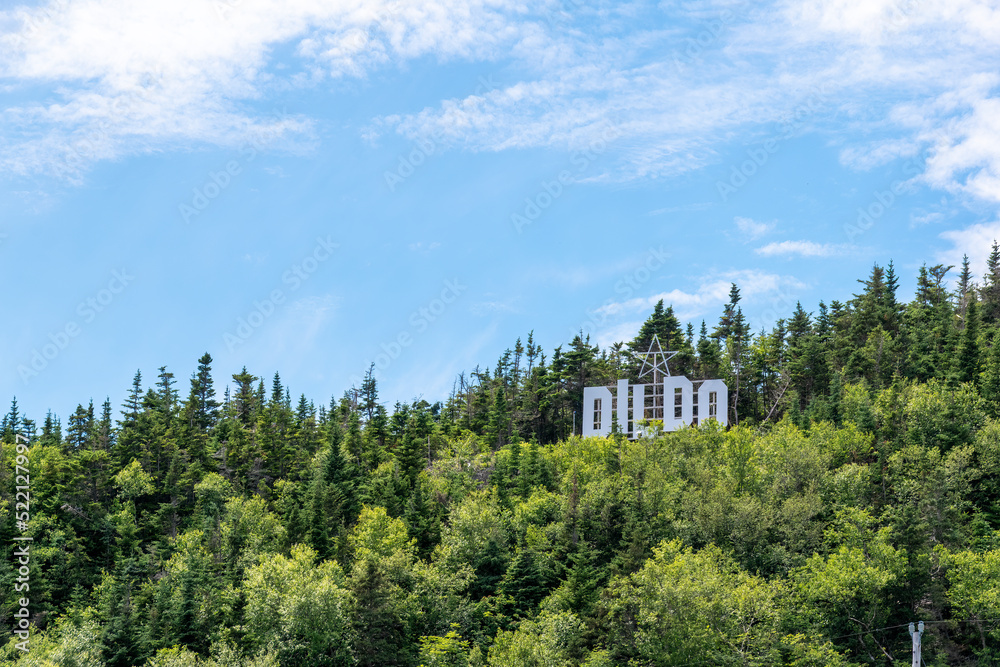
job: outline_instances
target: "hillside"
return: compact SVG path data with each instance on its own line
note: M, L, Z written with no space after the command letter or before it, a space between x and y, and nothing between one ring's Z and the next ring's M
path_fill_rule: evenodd
M995 243L986 277L975 283L966 263L952 288L944 266L922 267L912 300L903 301L893 265L874 267L852 300L796 309L767 332L750 332L736 286L716 323L682 326L669 304L659 303L631 342L600 349L582 335L547 353L529 335L488 367L460 375L447 400L383 406L372 369L360 386L326 402L292 397L277 372L269 384L244 368L217 400L210 354L199 359L184 398L166 367L149 387L138 372L124 406L81 404L66 419L20 415L16 399L2 422L0 540L12 546L0 564L4 616L17 620L22 607L31 627L30 642L12 633L2 653L6 665L113 665L605 666L910 664L909 622L924 620L923 658L926 665L992 665L1000 659L1000 254ZM579 437L582 389L636 376L653 335L674 352L670 370L694 379L722 378L730 388L729 429L712 423L637 439ZM25 576L14 552L27 542L30 572ZM18 508L18 486L29 486L30 508Z

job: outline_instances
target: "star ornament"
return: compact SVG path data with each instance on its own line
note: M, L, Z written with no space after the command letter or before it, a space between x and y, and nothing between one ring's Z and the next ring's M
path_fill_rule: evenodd
M639 374L639 379L658 370L667 376L671 376L667 362L672 358L678 354L678 351L670 351L664 352L661 347L657 336L655 333L645 357L642 367Z

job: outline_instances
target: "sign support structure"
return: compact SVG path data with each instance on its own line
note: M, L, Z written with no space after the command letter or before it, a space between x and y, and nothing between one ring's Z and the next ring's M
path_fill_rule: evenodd
M662 425L662 431L669 432L687 426L694 426L713 419L723 426L728 426L728 388L722 380L714 379L692 381L684 376L671 374L668 361L677 355L679 351L663 351L658 336L654 334L638 374L638 383L633 385L628 379L620 379L612 386L584 387L581 433L583 437L611 435L613 423L627 437L634 440L648 433L651 424Z

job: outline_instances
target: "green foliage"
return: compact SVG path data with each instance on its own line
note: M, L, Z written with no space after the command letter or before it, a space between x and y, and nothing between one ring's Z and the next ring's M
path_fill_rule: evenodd
M453 629L443 636L425 636L420 638L420 646L419 661L420 667L468 667L469 663L468 655L470 648L469 641L463 641L455 628L459 628L458 624L453 624Z
M87 621L78 624L64 619L46 632L32 636L26 653L16 647L21 638L12 637L0 652L4 664L32 667L49 667L54 664L63 667L102 667L105 663L101 653L100 630L95 622Z
M581 630L580 621L574 614L564 612L551 615L545 614L534 620L526 621L515 631L505 631L498 634L488 654L487 664L491 667L570 667L573 663L570 654L571 647Z
M1000 338L996 265L978 286L965 265L954 295L947 289L946 266L921 267L913 301L900 302L893 265L874 267L853 299L808 311L800 304L769 331L751 333L735 284L714 330L681 324L669 303L658 303L634 340L600 349L581 332L547 356L531 335L502 353L495 366L460 375L449 399L433 404L421 399L384 409L371 368L360 388L324 405L292 394L275 373L269 396L259 376L242 369L216 401L209 355L201 356L185 401L165 366L149 388L137 371L117 421L109 404L78 403L65 422L49 412L39 432L14 401L0 426L0 536L8 545L19 532L15 523L16 434L30 434L31 518L31 654L21 655L10 633L2 654L6 665L357 665L368 666L677 665L896 666L908 658L907 622L926 619L925 663L986 666L1000 659ZM618 432L607 438L576 438L583 388L633 376L653 334L678 353L670 367L697 380L718 377L730 386L730 428L711 421L666 434L654 427L635 441ZM10 617L18 603L16 563L0 558L1 609Z
M252 650L275 650L282 665L302 664L342 666L354 665L354 637L350 621L351 595L340 567L334 561L315 565L315 553L307 547L300 545L292 548L290 558L280 554L268 558L249 570L245 582L247 643Z
M689 663L765 665L774 663L778 651L780 607L783 587L746 573L715 546L696 552L675 540L661 543L639 572L614 582L609 586L611 597L609 608L612 624L609 647L619 665L634 659L640 664L685 664Z

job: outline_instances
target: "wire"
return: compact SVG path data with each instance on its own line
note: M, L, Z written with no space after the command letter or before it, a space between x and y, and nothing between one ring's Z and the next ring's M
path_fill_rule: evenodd
M992 619L957 619L937 620L923 621L925 625L936 624L959 623L985 623L1000 622L1000 618ZM829 641L835 641L839 639L872 634L876 632L881 632L887 630L907 627L909 623L892 626L888 626L880 628L876 628L868 631L860 632L829 638Z

